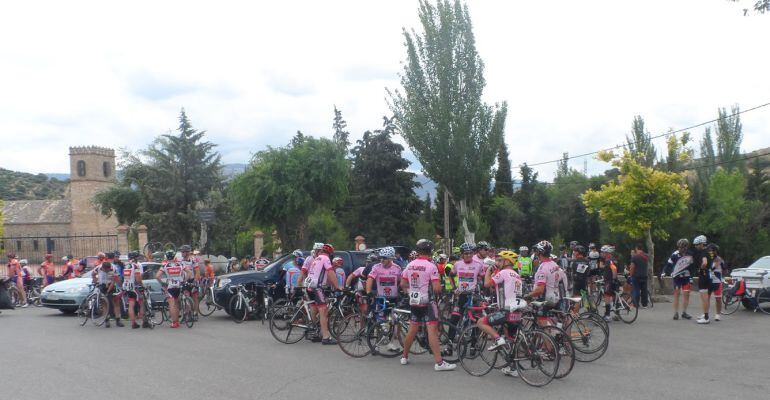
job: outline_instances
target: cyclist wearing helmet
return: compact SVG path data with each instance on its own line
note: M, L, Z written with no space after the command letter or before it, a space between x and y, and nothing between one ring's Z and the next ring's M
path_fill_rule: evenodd
M712 269L713 260L712 253L708 252L706 248L707 244L707 237L700 235L693 239L694 250L693 267L696 268L698 279L698 287L701 298L702 306L704 310L704 314L696 322L700 324L708 324L710 321L708 312L709 308L709 301L712 278Z
M436 265L439 271L440 278L442 286L443 287L445 286L446 278L445 274L446 274L445 266L446 268L448 258L447 255L442 253L443 254L439 254L436 258Z
M483 262L483 260L489 256L490 249L491 247L489 243L485 241L479 241L475 246L475 251L477 253L473 256L473 260L483 267L482 274L482 278L486 268ZM461 247L461 253L462 251L462 244Z
M186 270L178 263L174 261L174 253L170 251L166 253L166 264L159 269L156 274L156 278L166 289L168 300L171 319L171 328L175 329L179 327L179 306L178 302L181 291L181 287L185 280L189 277ZM161 278L165 275L165 281Z
M324 244L319 242L315 242L313 246L310 255L306 257L301 269L305 270L309 269L312 265L314 263L315 259L323 248Z
M703 319L707 322L700 323L708 323L708 312L710 308L710 298L713 293L715 300L716 314L713 316L715 321L721 321L722 299L722 279L724 268L724 261L719 255L719 246L711 242L706 248L706 255L709 260L708 277L710 281L710 286L706 291L700 290L701 297L704 311L704 315Z
M694 258L694 253L689 247L689 240L684 238L677 241L677 249L669 258L662 274L661 278L667 274L672 277L674 289L673 296L673 306L675 313L672 319L679 320L679 305L680 293L683 294L683 300L682 319L689 319L693 318L686 312L689 302L689 298L691 286L691 269Z
M449 259L444 268L444 273L445 277L444 281L443 286L444 291L449 292L456 290L457 286L457 276L455 272L455 265L460 259L458 255L452 254Z
M301 250L298 249L292 252L293 259L291 264L287 265L284 265L283 272L283 280L286 294L288 298L294 298L296 294L294 289L298 286L301 273L301 268L305 261Z
M519 274L522 279L528 278L532 276L532 259L529 255L529 249L525 246L521 246L519 249L519 256L518 261L515 267L518 271Z
M128 314L132 329L137 329L141 326L136 322L136 308L138 308L138 316L142 323L142 328L150 328L149 324L144 319L144 307L142 307L143 298L142 293L143 286L142 277L144 271L142 266L138 261L140 254L137 250L128 253L129 262L124 268L124 278L122 287L123 291L123 295L127 296L128 302Z
M311 309L314 318L320 318L322 341L323 345L331 345L337 343L331 337L328 325L328 311L326 302L326 298L323 291L324 286L329 285L336 290L339 290L335 272L330 259L333 255L334 249L330 244L324 244L315 258L312 265L306 269L303 266L301 278L304 286L308 288L308 294L313 302Z
M379 254L381 262L373 266L366 281L366 293L370 298L375 296L389 300L396 304L399 294L399 283L401 274L401 270L394 262L396 255L395 251L393 247L385 247L379 250ZM395 336L391 336L389 344L387 346L388 350L395 353L401 351L401 347L398 344L398 334L399 330L395 329Z
M416 251L411 251L408 257L408 261L410 262L414 260L418 257L418 252Z
M401 275L401 288L409 293L411 315L409 329L404 342L404 352L400 361L401 365L407 365L409 352L420 327L426 324L429 345L435 361L434 370L439 371L454 370L456 365L448 363L442 359L438 334L438 310L435 297L441 293L441 289L438 268L429 260L433 250L433 243L426 239L420 239L416 244L416 249L419 254L417 258L409 263Z
M354 290L356 293L356 299L362 314L365 315L368 309L368 304L365 297L366 297L365 287L368 276L375 264L378 264L379 260L378 252L374 251L368 254L365 265L357 268L346 278L345 286L350 290Z
M534 277L534 289L524 298L537 299L542 299L551 306L555 306L565 296L566 288L566 283L564 280L564 275L558 264L552 259L551 254L553 250L551 243L547 241L540 241L534 248L535 254L539 261L539 265Z
M62 279L74 279L76 272L76 266L78 263L71 254L70 254L65 257L64 256L62 260L66 262L65 269L61 275Z
M482 261L477 261L476 255L474 255L475 247L472 243L464 243L460 246L461 250L462 258L454 264L454 273L457 277L457 286L456 293L458 294L453 305L450 320L451 325L449 334L450 338L455 338L455 327L459 322L462 316L465 312L466 308L474 293L478 291L480 285L483 280L486 266Z
M587 278L589 271L588 259L585 257L587 252L586 248L581 245L577 245L573 251L574 258L571 264L571 270L574 271L574 279L572 291L573 296L579 297L586 293L587 293ZM578 310L579 312L580 304L579 302L574 305L576 313Z
M514 269L518 261L518 255L512 251L504 250L497 253L496 266L486 270L484 281L484 286L488 288L495 288L500 311L491 314L482 318L477 322L477 326L494 340L493 344L487 350L492 351L505 344L505 338L501 336L493 326L506 324L505 329L509 331L516 328L522 314L517 310L527 304L518 299L522 289L522 281ZM501 370L506 376L519 376L515 368L506 367Z
M7 267L8 271L8 275L12 280L15 284L19 291L22 308L28 307L26 295L24 288L23 275L22 268L19 262L16 257L15 253L7 253L8 262Z
M116 320L116 324L119 328L124 326L120 319L120 300L119 296L114 296L116 286L120 283L115 269L109 259L114 255L110 253L99 253L97 266L92 272L92 280L98 285L100 290L107 298L109 309L109 313L105 321L105 329L110 327L109 317L111 316Z
M200 267L197 257L193 257L191 254L191 246L187 245L180 246L181 259L177 262L184 270L187 278L184 290L188 291L193 300L194 304L195 314L194 318L197 320L197 316L200 312L199 307L199 291L198 289L201 278Z
M610 322L614 319L610 317L611 306L619 286L617 279L618 273L617 267L613 259L614 247L610 245L604 245L601 249L601 262L604 266L603 270L605 310L604 317L605 321Z

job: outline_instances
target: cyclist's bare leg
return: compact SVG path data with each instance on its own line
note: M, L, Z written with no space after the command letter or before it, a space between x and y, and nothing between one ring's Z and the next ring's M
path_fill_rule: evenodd
M320 315L320 322L322 337L324 339L330 339L331 336L329 331L328 324L328 307L319 307L318 311Z
M177 323L179 322L179 311L177 301L178 300L172 297L169 297L168 301L169 305L169 311L171 318L172 322Z
M721 296L715 295L714 298L715 298L715 302L716 314L721 314L722 310L722 300Z
M440 345L438 334L438 325L427 325L426 327L427 329L429 345L433 354L436 364L440 364L443 360L441 356Z
M673 294L673 306L675 313L678 313L679 309L680 290L679 288L675 288Z
M128 314L129 320L133 326L136 322L135 307L136 301L135 299L129 298L128 303Z
M690 291L688 290L683 290L683 303L682 312L685 313L688 307L689 303Z
M27 300L26 291L23 283L23 279L21 278L17 278L17 288L19 292L19 294L20 300L22 305L27 304Z
M406 337L404 340L403 358L408 358L409 353L409 349L410 349L415 339L416 335L420 327L419 323L411 322L408 329Z

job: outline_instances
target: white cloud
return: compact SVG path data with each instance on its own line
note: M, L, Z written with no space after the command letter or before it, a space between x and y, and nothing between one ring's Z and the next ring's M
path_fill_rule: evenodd
M350 1L222 2L136 1L121 7L109 2L55 1L17 2L0 5L0 129L4 145L1 167L32 172L67 171L67 146L89 144L136 149L144 147L157 135L176 127L178 110L184 106L196 127L209 131L209 140L219 143L225 162L245 162L254 151L285 144L297 130L314 135L330 135L333 104L343 111L355 140L366 130L378 128L387 109L385 87L396 88L404 54L402 28L417 28L417 3L413 1ZM469 1L480 53L486 64L487 102L508 101L507 139L515 165L559 158L564 151L576 154L622 143L635 114L642 115L653 134L715 118L717 107L740 103L744 109L770 100L770 83L765 77L770 61L765 48L770 32L769 16L742 17L741 6L724 0L618 2L614 1L580 2L566 1L543 2L505 1ZM770 146L770 107L743 116L746 150ZM554 165L538 167L542 178L551 180ZM602 164L590 159L589 170L602 171ZM583 160L574 160L570 165L581 169ZM697 139L703 129L692 131Z

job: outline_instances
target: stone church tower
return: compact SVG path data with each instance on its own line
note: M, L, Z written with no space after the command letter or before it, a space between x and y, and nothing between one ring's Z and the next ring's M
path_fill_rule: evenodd
M113 149L93 146L69 147L70 163L70 185L71 217L70 234L101 233L115 233L118 223L115 217L105 218L96 210L92 202L93 197L99 192L112 186L116 183L115 168L115 153Z

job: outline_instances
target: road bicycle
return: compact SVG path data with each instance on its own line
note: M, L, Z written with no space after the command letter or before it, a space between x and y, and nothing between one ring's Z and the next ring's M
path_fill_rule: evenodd
M188 328L192 328L197 318L195 311L193 299L191 295L192 291L197 290L191 284L187 283L182 286L180 293L179 300L178 302L180 319L180 323L185 324Z
M88 284L89 293L81 303L76 313L80 321L80 325L84 326L90 319L95 326L102 326L105 322L109 314L109 301L106 295L104 295L96 284Z
M638 308L633 303L631 295L623 290L623 284L618 284L618 289L614 291L612 302L610 305L611 312L615 314L615 316L625 323L630 324L636 320L638 315ZM603 287L604 285L604 280L602 279L596 282Z
M570 340L575 353L575 361L588 362L594 361L604 355L608 347L609 341L609 326L607 322L595 312L575 312L571 305L581 301L581 298L566 298L562 300L566 302L563 307L549 310L546 316L550 319L549 323L562 329Z
M730 279L724 279L723 282L724 287L722 296L723 308L723 314L728 315L733 313L739 309L741 305L750 310L755 312L759 311L765 314L770 314L770 288L758 287L747 287L745 280L737 281ZM768 272L760 272L757 280L761 281Z
M289 303L275 309L273 313L270 317L270 331L274 338L280 342L286 344L293 344L298 342L304 338L308 339L318 336L320 331L318 320L313 320L310 307L315 303L308 298L307 289L303 287L301 290L303 294L302 300L299 304ZM330 298L327 303L333 302L335 298Z
M223 309L224 307L218 304L215 299L214 292L214 287L213 282L210 282L206 279L204 279L200 289L200 314L207 317L211 315L216 311Z
M516 369L520 378L529 385L538 387L546 385L552 381L558 373L560 358L557 344L549 334L540 329L527 329L522 323L524 317L523 313L514 311L509 313L507 323L497 327L498 333L505 338L505 344L495 348L491 347L495 340L475 325L467 327L461 334L458 347L461 366L470 374L476 376L483 376L490 372L497 362L497 358L501 357L504 361L505 366ZM530 321L530 326L534 326L534 322Z

